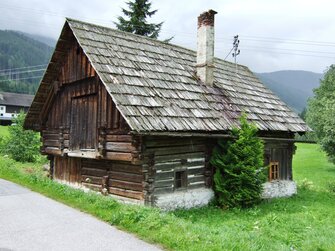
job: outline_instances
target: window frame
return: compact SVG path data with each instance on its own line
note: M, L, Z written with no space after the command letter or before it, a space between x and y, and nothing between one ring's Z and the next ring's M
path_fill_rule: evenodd
M188 179L187 170L175 170L174 175L174 190L182 190L187 189L188 181Z
M278 161L270 161L269 166L269 175L268 177L269 181L276 180L280 180L280 166Z

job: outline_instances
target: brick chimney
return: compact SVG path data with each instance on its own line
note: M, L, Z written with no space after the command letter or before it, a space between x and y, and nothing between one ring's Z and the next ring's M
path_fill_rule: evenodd
M201 14L198 18L197 44L197 62L196 69L197 75L204 84L211 86L213 86L213 82L214 78L213 74L214 66L214 15L218 13L213 10L209 10Z

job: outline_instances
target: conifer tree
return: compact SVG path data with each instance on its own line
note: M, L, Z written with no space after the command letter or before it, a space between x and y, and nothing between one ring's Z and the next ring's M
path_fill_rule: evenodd
M241 207L243 208L252 206L261 200L262 186L263 182L265 182L265 176L262 170L264 162L263 163L264 143L256 136L257 132L256 126L247 122L246 115L243 115L240 119L241 127L232 129L232 140L223 139L218 141L218 145L214 150L210 162L216 169L214 177L214 188L217 201L220 206L225 208L236 207Z
M128 32L152 38L157 39L162 26L163 22L157 24L151 23L147 23L146 18L151 16L155 14L157 10L150 11L151 3L147 0L136 0L133 3L132 1L126 2L130 10L122 9L124 15L130 19L127 20L121 16L118 17L118 22L115 22L117 29Z

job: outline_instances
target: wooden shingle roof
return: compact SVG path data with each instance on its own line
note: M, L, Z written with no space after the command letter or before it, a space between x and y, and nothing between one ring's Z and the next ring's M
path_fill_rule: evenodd
M33 95L16 93L4 92L0 92L0 105L14 106L23 107L28 107L30 106L32 102L34 97Z
M71 19L67 19L67 23L103 83L106 87L117 107L133 131L140 132L159 132L200 131L212 133L226 131L238 125L238 118L243 110L257 126L261 131L279 131L302 132L309 130L308 126L286 105L275 95L261 83L257 77L245 66L238 65L236 73L235 64L215 58L214 87L207 86L199 82L195 74L196 52L174 45L116 30ZM46 72L45 79L49 77Z

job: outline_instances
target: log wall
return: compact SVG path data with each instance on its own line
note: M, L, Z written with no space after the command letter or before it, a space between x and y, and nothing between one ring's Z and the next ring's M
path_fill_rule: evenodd
M54 171L53 175L55 179L63 181L63 182L83 186L96 191L102 191L103 188L106 188L108 193L133 199L140 200L144 200L143 185L144 178L141 165L135 165L130 163L105 160L99 160L82 158L60 157L54 157Z
M208 187L212 187L212 170L209 164L209 157L213 144L214 143L205 139L196 138L152 137L146 137L143 141L143 149L144 161L143 168L145 180L145 199L147 204L154 205L158 196L168 193L173 193L177 191L185 191L197 188ZM176 183L177 176L176 173L182 171L185 176L182 187L177 188Z

